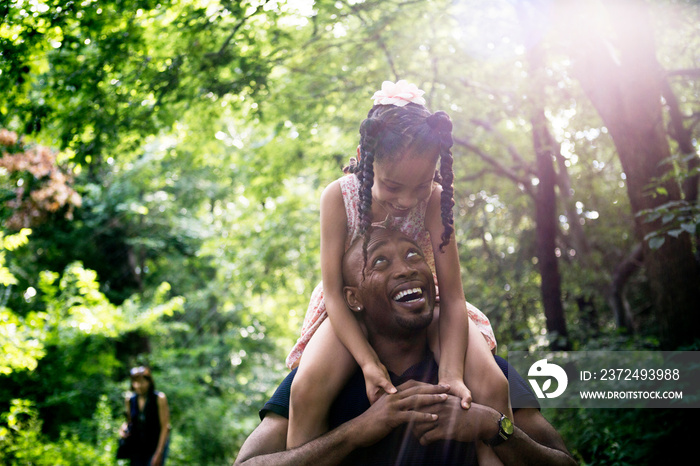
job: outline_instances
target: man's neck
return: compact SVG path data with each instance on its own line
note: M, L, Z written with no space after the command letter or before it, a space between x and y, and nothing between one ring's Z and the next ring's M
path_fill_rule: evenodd
M427 336L426 332L419 332L411 338L392 338L374 335L370 337L370 343L376 352L379 359L389 371L397 375L401 375L412 366L422 361L425 356L428 347Z

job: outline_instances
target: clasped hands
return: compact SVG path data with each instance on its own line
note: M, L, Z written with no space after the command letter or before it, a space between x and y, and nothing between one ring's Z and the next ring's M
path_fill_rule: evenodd
M489 426L496 427L497 423L485 422L489 419L497 419L497 412L489 407L473 403L468 411L463 408L461 399L448 393L451 389L446 385L434 385L412 380L399 386L396 393L382 393L366 412L354 420L356 424L356 433L355 440L358 447L366 447L382 439L398 426L406 423L423 446L438 440L453 440L461 442L470 442L489 438L495 434L488 432Z

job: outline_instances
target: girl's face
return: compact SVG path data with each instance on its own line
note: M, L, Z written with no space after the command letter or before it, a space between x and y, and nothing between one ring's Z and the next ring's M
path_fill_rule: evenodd
M139 395L147 395L150 383L148 379L142 376L136 376L132 381L132 387L135 392Z
M373 202L378 204L389 214L395 217L404 217L420 202L428 199L432 192L434 175L436 169L437 161L430 158L421 158L406 155L395 160L374 163L374 183L372 189Z

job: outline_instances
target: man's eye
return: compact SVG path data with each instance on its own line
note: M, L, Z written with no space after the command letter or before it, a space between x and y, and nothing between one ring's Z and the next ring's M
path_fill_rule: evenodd
M382 257L378 257L373 260L372 265L376 267L376 266L381 265L387 262L386 258Z
M409 250L406 257L409 258L416 258L421 257L421 255L419 251L415 250Z

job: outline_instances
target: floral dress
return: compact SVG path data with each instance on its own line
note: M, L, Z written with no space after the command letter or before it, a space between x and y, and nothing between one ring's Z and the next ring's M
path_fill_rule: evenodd
M320 282L313 291L302 327L301 335L287 357L286 364L289 369L296 367L301 356L312 336L327 316L325 304L323 297L323 286ZM423 251L425 258L435 275L435 264L433 251L429 233L424 226L425 213L428 201L426 200L419 203L407 216L391 218L387 220L392 227L399 230L416 241ZM346 212L347 222L347 231L345 249L346 251L359 233L359 180L354 174L343 176L340 180L340 186ZM467 302L468 317L477 325L492 351L496 346L496 340L489 319L478 309Z

